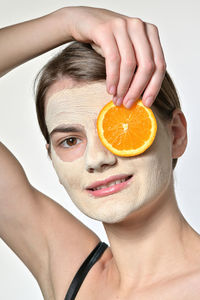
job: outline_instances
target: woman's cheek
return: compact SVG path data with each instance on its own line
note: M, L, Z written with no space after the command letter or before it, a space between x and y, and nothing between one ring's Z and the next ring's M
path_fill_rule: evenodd
M60 158L56 152L56 150L52 146L51 153L51 157L53 166L56 172L60 182L68 192L73 189L79 187L80 189L80 174L82 174L84 170L83 171L84 165L83 160L83 156L73 161L64 161Z

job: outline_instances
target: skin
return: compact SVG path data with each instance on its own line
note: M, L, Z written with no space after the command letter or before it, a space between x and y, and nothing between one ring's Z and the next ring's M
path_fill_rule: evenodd
M47 114L54 106L53 99L57 104L66 100L66 109L62 121L66 118L65 123L70 124L78 123L85 131L85 136L71 151L70 157L65 148L56 147L58 139L63 140L70 135L56 133L51 142L51 158L61 182L65 187L72 200L82 212L92 218L102 221L110 243L111 249L104 272L106 290L105 294L117 295L127 300L130 295L143 292L152 288L162 287L167 282L173 282L180 278L185 278L190 274L198 274L200 262L199 257L200 245L199 236L188 224L178 208L173 185L172 158L180 157L184 153L187 143L187 129L186 120L182 111L178 109L174 111L172 121L165 125L156 114L156 109L152 107L158 123L158 131L152 146L139 156L124 158L118 157L108 151L101 143L98 138L94 122L98 115L100 109L109 101L107 96L105 83L94 83L90 85L79 85L68 78L63 78L50 87L47 93L45 106ZM129 187L125 190L109 196L97 199L92 198L81 188L91 183L123 172L134 173L134 178ZM86 97L83 93L84 101L80 101L80 97L75 98L83 92L90 92L96 105L91 105L91 96ZM53 127L60 121L55 112ZM178 291L179 283L175 284L175 294L179 295ZM65 95L73 95L74 90L73 100ZM88 112L87 118L84 111Z
M150 107L154 101L158 93L162 83L166 69L166 63L160 41L158 29L155 25L145 22L138 18L129 17L109 10L99 8L79 6L73 6L59 9L49 14L36 19L6 27L0 30L0 42L1 46L0 51L1 62L0 67L0 77L21 64L37 56L65 43L75 40L90 43L96 51L105 57L106 71L107 76L106 81L107 92L115 96L113 101L130 107L143 92L143 103ZM10 39L12 43L16 47L10 47ZM47 34L51 31L51 35Z
M144 22L138 18L131 18L127 16L103 9L85 8L85 15L83 14L84 8L82 7L75 11L74 19L71 25L71 32L76 40L85 41L87 36L91 42L92 47L105 58L107 79L106 80L107 91L115 96L114 103L123 104L128 108L133 104L144 90L143 99L144 105L151 106L155 99L160 89L166 68L165 60L160 41L158 29L155 25ZM83 28L82 24L85 24L85 20L89 21ZM102 15L98 15L101 11ZM80 10L82 13L80 16Z

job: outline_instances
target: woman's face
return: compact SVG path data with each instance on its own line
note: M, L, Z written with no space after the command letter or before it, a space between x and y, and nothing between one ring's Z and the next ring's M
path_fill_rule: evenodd
M106 92L106 86L105 82L92 83L78 86L68 79L63 79L51 86L47 94L46 99L45 118L48 130L51 136L51 159L60 181L68 193L73 202L83 213L92 218L107 223L115 223L122 220L148 202L161 198L163 194L169 186L172 174L172 165L171 138L167 129L156 115L158 128L156 137L152 145L143 153L137 156L129 157L120 157L113 154L103 146L98 136L96 125L98 114L105 104L112 100L112 96ZM97 181L102 181L112 176L117 176L119 175L132 176L123 189L112 188L113 193L105 192L100 192L100 196L95 195L86 188Z

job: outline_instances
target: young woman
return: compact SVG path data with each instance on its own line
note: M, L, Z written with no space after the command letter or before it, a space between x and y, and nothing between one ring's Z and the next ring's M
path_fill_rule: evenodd
M200 241L199 236L189 225L183 217L177 206L173 183L173 172L177 159L184 153L187 142L187 129L185 117L181 110L176 91L166 69L157 29L154 25L145 23L139 19L126 17L107 10L84 7L67 7L40 18L1 29L0 33L1 55L0 74L3 75L15 67L34 57L66 42L78 40L46 65L41 74L36 93L38 120L43 133L47 141L47 149L60 181L66 189L72 200L82 212L94 219L102 221L110 243L110 247L101 241L98 236L74 217L65 209L33 187L28 181L20 164L4 145L0 143L0 235L7 244L24 262L38 282L45 299L96 299L182 299L199 299L200 291L197 284L200 278ZM139 156L126 158L118 157L109 152L101 143L96 133L96 119L100 110L113 96L115 104L130 107L136 99L142 95L144 104L153 108L158 124L158 131L153 145ZM108 185L112 183L117 186L120 180L127 181L122 190L110 193ZM99 196L95 196L94 190L99 187ZM9 47L11 39L17 47ZM37 42L33 39L37 35Z

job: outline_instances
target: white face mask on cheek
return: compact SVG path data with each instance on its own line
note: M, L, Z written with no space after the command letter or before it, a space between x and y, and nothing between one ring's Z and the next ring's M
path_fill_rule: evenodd
M85 214L93 218L101 220L101 217L97 217L95 213L97 211L96 207L97 203L89 193L84 188L97 180L99 180L106 177L102 174L98 172L101 164L113 165L117 158L102 145L98 137L96 126L96 122L99 112L105 104L112 100L111 96L106 91L105 83L100 82L77 88L64 89L54 94L48 99L45 118L49 134L56 128L61 125L66 125L73 126L75 123L84 128L87 139L85 150L78 158L72 156L69 160L69 155L65 155L65 158L60 157L51 142L51 156L52 162L60 181L77 207ZM91 167L95 168L96 172L92 173L87 171Z
M63 124L68 125L79 124L84 127L87 137L87 144L84 152L78 158L74 159L68 160L66 155L64 160L60 158L51 142L51 154L52 162L61 183L68 193L73 202L83 213L92 218L103 222L112 223L118 222L122 220L132 212L138 209L145 203L152 200L160 194L160 196L169 180L171 159L170 154L168 136L158 129L156 140L148 151L136 157L124 158L117 157L104 148L97 136L95 120L97 119L98 114L105 104L109 102L112 98L106 91L105 83L93 83L82 87L69 89L64 89L55 94L48 100L45 118L49 133L58 126ZM92 197L84 188L98 180L103 180L113 175L117 175L122 173L134 174L133 181L129 188L122 191L105 197L99 198ZM101 173L98 168L98 164L107 164L109 167ZM90 163L93 162L94 172L90 173L88 170Z

